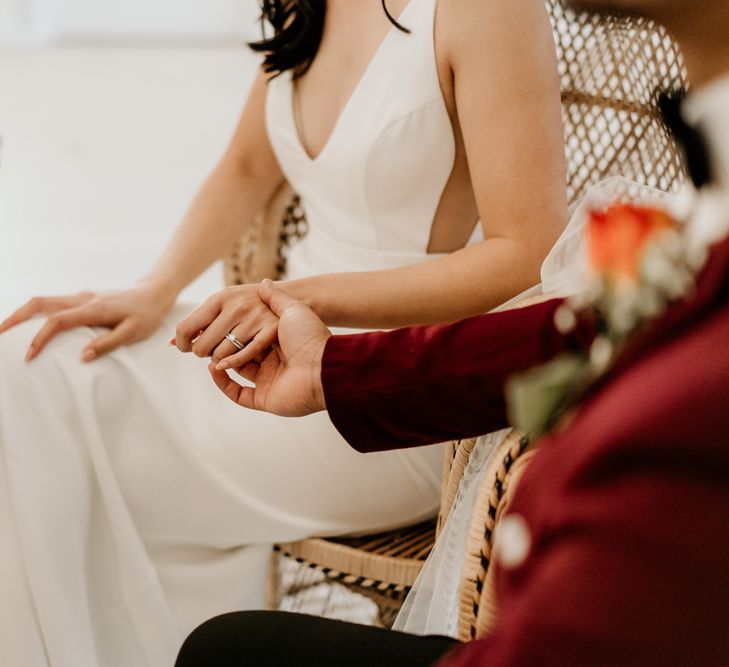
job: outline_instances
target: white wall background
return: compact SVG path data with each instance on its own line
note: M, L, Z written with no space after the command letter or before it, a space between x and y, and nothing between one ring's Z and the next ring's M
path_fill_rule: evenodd
M244 39L254 36L257 0L0 0L0 297L0 320L16 305L35 294L64 293L85 289L105 289L129 285L149 269L187 208L189 201L226 146L257 68L257 58L244 47ZM188 297L197 301L222 286L220 267L214 267L188 290Z
M0 39L4 42L25 41L34 37L41 27L42 18L34 14L39 8L33 0L0 0ZM46 20L50 17L46 11Z
M240 40L253 34L258 12L256 0L0 0L0 40L7 43L71 41L133 41L156 39L162 40L211 41Z
M197 189L222 154L239 116L258 62L242 45L231 48L81 48L25 49L0 54L0 321L18 304L34 295L75 292L82 289L109 289L129 286L149 270L179 222ZM185 296L196 301L222 287L222 270L216 265Z

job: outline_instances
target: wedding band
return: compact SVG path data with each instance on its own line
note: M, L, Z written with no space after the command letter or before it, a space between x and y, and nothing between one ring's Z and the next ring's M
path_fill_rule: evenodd
M232 343L238 350L242 350L245 348L245 344L238 340L234 333L231 330L225 337L228 341Z

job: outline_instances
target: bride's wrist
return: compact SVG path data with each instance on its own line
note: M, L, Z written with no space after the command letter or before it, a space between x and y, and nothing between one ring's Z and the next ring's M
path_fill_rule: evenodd
M280 280L275 283L280 289L304 304L310 308L316 315L326 323L327 321L327 315L321 297L323 293L323 289L321 285L317 285L317 281L318 275L313 277L294 280Z

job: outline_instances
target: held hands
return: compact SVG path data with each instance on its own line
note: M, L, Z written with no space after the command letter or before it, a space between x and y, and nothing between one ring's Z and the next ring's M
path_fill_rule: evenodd
M146 282L129 289L105 293L83 292L69 296L35 297L21 307L0 324L0 334L25 321L38 316L45 316L46 320L32 341L26 355L27 362L33 360L53 338L61 332L81 326L105 327L111 330L97 337L84 348L81 355L81 361L89 362L121 346L145 339L158 328L174 303L177 294L155 283Z
M269 347L255 359L248 352L235 354L225 366L235 359L248 359L235 368L238 373L255 384L255 387L242 387L228 376L220 363L211 362L209 369L212 377L219 389L234 402L242 406L283 416L303 416L326 408L321 379L321 365L324 348L331 333L311 309L279 289L269 280L265 280L257 291L259 300L278 321L278 342Z
M261 357L276 341L278 320L266 304L261 301L258 284L247 284L225 288L210 297L177 325L174 342L181 352L191 352L200 358L211 357L221 369L242 367L250 361ZM246 346L241 350L237 350L236 346L225 337L232 332L236 339Z
M331 333L311 309L279 289L268 279L261 284L228 288L210 298L177 326L176 342L179 349L214 358L209 370L217 386L232 400L242 406L284 416L303 416L326 408L320 374L324 347ZM31 343L26 356L28 362L37 357L48 343L61 332L81 326L104 327L111 330L98 336L85 347L81 356L82 361L90 362L119 347L145 339L158 328L174 303L176 294L157 283L144 282L131 289L103 293L83 292L69 296L35 297L22 306L0 324L0 334L33 317L46 316L45 321ZM228 377L226 370L233 367L241 375L255 384L255 388L241 386ZM224 337L232 329L239 341L251 341L240 352Z

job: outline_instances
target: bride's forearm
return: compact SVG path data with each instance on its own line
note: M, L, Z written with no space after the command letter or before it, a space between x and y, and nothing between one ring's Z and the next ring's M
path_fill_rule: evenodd
M330 326L389 329L403 326L454 321L490 310L538 282L541 263L547 251L545 247L530 247L513 239L491 238L480 243L426 263L398 269L356 273L329 274L283 283L283 289L306 303Z
M150 272L143 277L141 282L153 283L164 293L174 299L180 291L197 277L210 265L225 255L257 212L261 210L281 180L259 178L233 162L226 156L215 169L203 185L163 253Z

